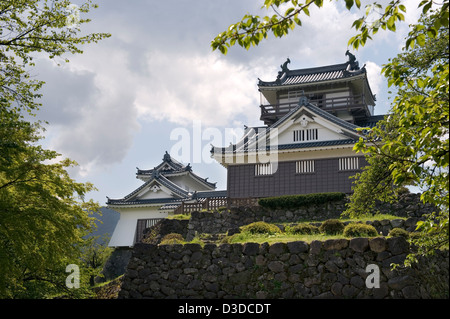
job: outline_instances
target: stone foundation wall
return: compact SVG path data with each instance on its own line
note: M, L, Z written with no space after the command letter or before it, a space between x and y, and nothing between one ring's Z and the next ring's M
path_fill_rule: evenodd
M270 245L266 243L226 244L206 244L202 247L198 244L172 245L136 244L125 274L118 298L206 298L211 299L234 298L436 298L448 298L449 262L449 251L438 252L432 257L421 259L419 263L410 268L391 269L391 263L402 263L410 250L409 243L402 237L388 238L370 238L338 239L325 241L277 243ZM379 288L368 288L367 283L374 284L379 281ZM369 264L376 269L370 271Z

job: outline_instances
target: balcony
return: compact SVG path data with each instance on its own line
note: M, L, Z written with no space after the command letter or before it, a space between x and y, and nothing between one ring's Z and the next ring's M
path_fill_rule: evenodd
M337 111L347 111L354 116L356 120L370 115L368 107L365 103L365 99L364 95L350 95L352 96L317 99L308 101L312 104L335 115ZM284 103L265 105L260 105L261 111L260 121L261 119L266 125L270 125L274 123L283 116L298 106L298 102L287 102L289 103Z

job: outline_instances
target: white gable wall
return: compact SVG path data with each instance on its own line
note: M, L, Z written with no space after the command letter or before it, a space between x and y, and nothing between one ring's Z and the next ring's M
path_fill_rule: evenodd
M108 246L113 247L130 247L134 245L134 241L137 223L137 219L166 218L168 215L168 213L163 211L159 211L159 206L152 207L138 207L134 208L132 207L112 208L120 213L120 218L116 226L112 235Z
M154 186L150 187L143 192L137 196L137 199L143 200L146 199L157 199L166 198L170 198L174 197L170 195L170 194L163 190L163 188L157 185L154 185L159 189L157 189L153 187Z
M305 127L298 123L293 123L290 127L283 130L278 137L278 142L281 146L282 144L303 143L323 141L336 140L344 139L348 139L348 137L337 133L323 126L316 123L310 123ZM318 139L316 140L294 141L294 131L299 130L306 130L309 129L318 129Z

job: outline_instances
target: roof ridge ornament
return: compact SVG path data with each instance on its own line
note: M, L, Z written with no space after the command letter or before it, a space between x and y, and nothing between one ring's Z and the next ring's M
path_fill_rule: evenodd
M159 178L160 174L160 173L155 167L152 171L152 178L155 179Z
M171 161L171 157L169 153L168 153L166 150L163 158L163 161Z
M304 92L304 90L302 90L301 93L302 94L299 99L298 105L301 106L307 106L305 105L309 104L309 100L306 96Z
M289 70L287 66L291 61L290 62L289 56L286 61L281 65L280 64L281 71L278 72L276 83L279 84L281 83L281 77L285 74L287 74Z
M359 70L359 64L357 60L356 62L356 58L348 49L345 54L345 55L349 57L349 59L347 62L348 65L346 70L349 71L355 71Z
M349 57L349 60L346 62L347 66L345 70L343 72L344 76L348 76L360 74L366 72L365 67L365 63L364 65L361 69L359 66L359 63L356 59L355 55L354 55L347 50L345 54L345 55Z

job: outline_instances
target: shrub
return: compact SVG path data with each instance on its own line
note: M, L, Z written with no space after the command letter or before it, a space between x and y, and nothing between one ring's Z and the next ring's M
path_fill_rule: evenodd
M281 232L280 228L275 225L260 221L259 222L255 222L242 227L241 226L241 231L246 232L248 232L252 234L267 234L272 235L277 233L281 233Z
M315 204L321 204L327 202L341 200L345 198L345 193L335 192L331 192L327 193L319 193L296 195L289 195L276 197L272 197L259 199L258 204L263 207L271 209L296 209L301 207L310 205Z
M335 219L331 219L324 221L319 228L319 231L328 235L332 235L341 234L343 231L345 227L344 223L342 221Z
M177 233L171 233L164 236L161 241L160 244L164 245L179 244L183 243L184 241L184 239L182 235Z
M302 223L288 228L288 231L293 234L307 235L311 235L319 233L319 228L316 226L309 224Z
M389 232L388 236L395 237L403 237L407 239L410 237L410 233L407 231L401 228L394 228Z
M343 233L345 237L374 237L378 235L378 233L374 226L366 224L360 223L351 223L346 226L345 227Z

